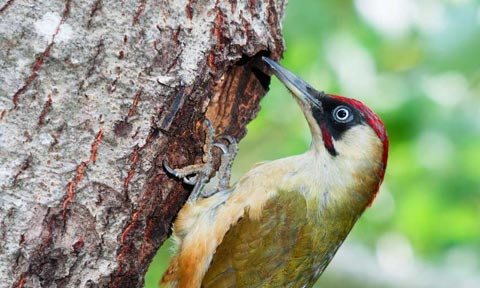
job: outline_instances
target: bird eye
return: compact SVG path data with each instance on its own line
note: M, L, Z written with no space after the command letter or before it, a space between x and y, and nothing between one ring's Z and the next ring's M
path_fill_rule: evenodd
M352 120L353 119L353 115L351 111L348 107L344 106L339 106L335 108L332 113L335 120L340 123L346 123Z

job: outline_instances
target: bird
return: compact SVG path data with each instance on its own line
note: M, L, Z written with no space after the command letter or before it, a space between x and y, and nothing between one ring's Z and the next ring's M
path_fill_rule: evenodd
M191 288L232 287L312 287L330 262L359 217L373 202L385 175L388 155L388 137L384 124L374 112L360 101L319 91L274 60L262 56L263 62L291 93L303 112L311 132L311 144L308 150L302 154L257 164L233 185L206 197L197 197L183 206L174 222L173 236L176 247L173 257L160 282L161 287Z

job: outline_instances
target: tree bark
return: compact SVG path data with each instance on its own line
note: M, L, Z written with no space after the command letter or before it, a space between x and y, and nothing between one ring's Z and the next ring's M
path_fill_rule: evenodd
M172 1L160 0L139 0L39 1L3 0L0 9L0 287L141 287L146 270L157 249L169 235L174 217L185 201L191 188L167 175L162 168L162 161L167 158L173 168L201 162L204 137L204 118L211 119L218 135L227 134L239 139L245 135L245 125L256 115L260 98L265 94L270 78L260 71L259 54L279 58L283 50L280 22L284 12L285 0Z

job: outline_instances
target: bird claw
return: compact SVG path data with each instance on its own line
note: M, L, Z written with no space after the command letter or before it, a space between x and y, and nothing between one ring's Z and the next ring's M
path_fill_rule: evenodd
M185 177L183 178L183 182L189 185L194 185L198 182L197 175L196 175L194 176L193 176L189 178L190 177Z
M224 140L229 143L226 145L223 143L219 142L215 142L213 145L218 148L222 150L223 154L226 154L230 152L228 148L232 145L236 145L237 143L237 141L231 136L227 135L223 135L219 137L218 136L217 140Z
M233 164L233 160L234 160L238 152L238 147L236 139L231 136L227 135L222 136L217 139L222 139L228 141L228 146L224 144L220 143L215 143L217 147L221 149L223 153L221 157L221 164L219 170L219 182L217 187L216 192L224 190L228 188L230 184L231 173L231 169Z
M214 146L220 149L221 149L221 150L223 153L224 154L228 153L228 149L226 145L222 143L214 143Z
M182 178L182 175L174 169L169 166L168 164L168 160L166 159L164 159L162 163L164 169L165 169L167 173L177 178Z
M225 140L227 141L229 145L234 144L238 143L237 142L235 138L229 135L222 135L217 138L219 140Z
M163 166L167 173L182 180L186 185L194 185L189 201L194 202L200 196L205 197L209 197L219 191L226 189L229 185L232 164L238 150L236 141L234 137L227 135L223 135L217 138L217 140L224 140L229 143L214 142L214 129L210 121L206 118L205 122L206 126L206 139L204 149L203 164L194 164L182 168L176 169L171 168L168 164L168 160L164 158ZM213 147L217 147L222 151L221 162L219 170L219 184L212 194L202 191L203 187L210 179L213 163Z
M188 177L189 175L198 174L202 170L197 168L200 165L193 165L178 169L174 169L169 166L168 161L169 160L165 159L163 161L163 166L167 173L175 177L183 180L183 182L189 185L195 185L197 181L197 179L196 175L192 176L193 177Z

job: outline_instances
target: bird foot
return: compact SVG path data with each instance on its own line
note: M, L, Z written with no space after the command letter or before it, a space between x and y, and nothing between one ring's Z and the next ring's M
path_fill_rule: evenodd
M175 177L183 180L183 182L189 185L195 185L188 200L190 202L195 202L199 196L206 198L212 196L217 192L228 188L230 180L233 161L238 152L238 148L236 140L230 136L222 136L217 139L227 143L214 142L214 137L215 131L210 121L206 118L205 122L206 126L206 140L203 148L204 152L202 164L194 164L182 168L174 169L169 166L166 158L163 162L164 169L171 175ZM213 167L213 150L215 146L222 151L221 162L218 175L219 181L217 187L213 191L209 192L204 191L205 184L209 182Z

